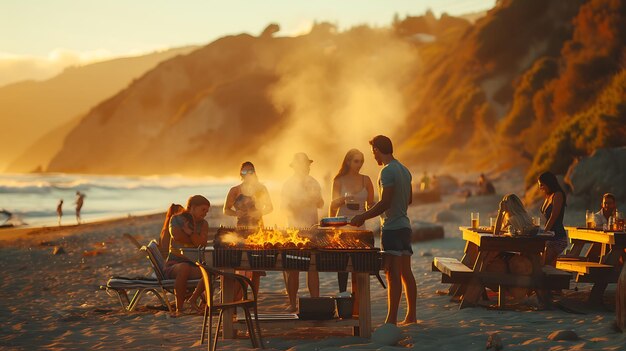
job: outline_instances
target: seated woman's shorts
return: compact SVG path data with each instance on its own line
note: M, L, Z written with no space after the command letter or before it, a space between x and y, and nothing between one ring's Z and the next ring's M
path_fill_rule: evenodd
M178 260L174 259L171 259L166 262L165 270L164 274L167 279L175 279L175 276L172 275L174 267L175 266L182 263L187 264L193 267L197 267L195 263L191 261L187 261L179 259Z
M389 254L397 256L409 256L413 254L413 251L411 245L411 236L412 232L411 228L401 228L403 229L387 230L382 230L381 238L382 250L384 254Z

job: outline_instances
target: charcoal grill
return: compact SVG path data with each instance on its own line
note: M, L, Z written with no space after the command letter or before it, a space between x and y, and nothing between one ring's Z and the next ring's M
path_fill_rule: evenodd
M310 239L309 243L299 248L292 244L266 244L262 246L246 244L246 238L256 232L256 228L219 227L214 239L213 262L214 267L245 269L272 270L272 269L305 271L314 270L324 272L352 271L357 272L378 272L381 267L381 259L380 250L374 246L374 237L372 231L349 229L344 230L332 228L310 228L298 229L298 235ZM267 228L267 230L281 230L274 228Z

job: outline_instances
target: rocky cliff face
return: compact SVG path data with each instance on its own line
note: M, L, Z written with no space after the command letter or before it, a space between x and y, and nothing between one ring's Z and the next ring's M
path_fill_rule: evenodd
M135 57L123 58L96 63L80 67L71 67L53 78L43 81L27 81L8 85L0 88L0 116L4 122L0 134L0 149L11 151L0 154L0 169L12 172L27 172L38 167L45 167L50 159L50 152L58 152L61 142L53 143L52 150L46 147L47 159L42 159L38 153L26 152L28 148L54 129L63 129L63 126L80 117L96 104L113 95L126 86L134 79L151 69L159 62L184 53L192 51L195 47L184 47ZM49 141L38 142L39 146L50 145ZM9 168L5 169L10 164Z

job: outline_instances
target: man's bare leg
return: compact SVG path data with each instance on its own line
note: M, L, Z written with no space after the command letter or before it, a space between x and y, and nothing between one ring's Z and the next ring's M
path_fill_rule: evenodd
M299 271L287 271L286 275L287 283L287 292L289 299L290 308L289 309L290 312L295 312L297 309L296 300L298 292L299 286Z
M401 272L402 268L401 263L401 257L389 254L385 254L384 258L386 262L386 275L388 287L387 291L388 299L388 312L385 322L386 323L397 325L397 317L400 299L402 292L402 285Z
M417 294L416 283L411 267L411 256L401 256L401 264L402 270L401 274L403 286L407 303L407 312L404 321L400 324L407 324L416 323L416 302Z
M307 284L309 292L311 297L319 297L320 293L319 282L319 274L316 270L312 272L307 272Z

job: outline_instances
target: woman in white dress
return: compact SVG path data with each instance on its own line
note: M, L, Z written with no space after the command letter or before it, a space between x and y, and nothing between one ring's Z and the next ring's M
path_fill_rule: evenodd
M332 186L332 201L330 205L329 214L331 217L338 216L344 216L348 217L348 221L356 215L364 212L373 204L374 196L374 191L371 179L366 175L360 173L364 160L364 154L360 151L356 149L350 149L345 156L338 174L334 178ZM347 284L348 276L347 272L340 272L338 275L339 289L341 293L347 291ZM364 229L363 225L358 229Z

